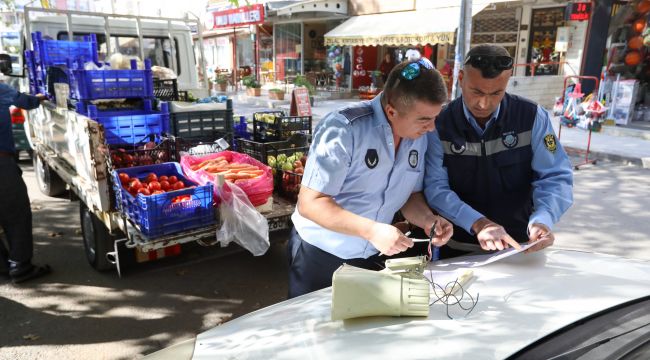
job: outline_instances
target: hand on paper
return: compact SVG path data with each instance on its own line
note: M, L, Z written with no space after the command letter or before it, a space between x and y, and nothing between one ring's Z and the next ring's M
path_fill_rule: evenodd
M502 226L491 221L486 218L481 218L473 226L477 234L477 238L482 249L489 251L506 249L511 246L519 250L521 247L505 230Z
M533 223L529 228L529 243L532 243L538 240L542 240L540 242L531 247L524 252L529 253L541 250L552 245L554 242L554 235L551 231L546 225L539 223Z

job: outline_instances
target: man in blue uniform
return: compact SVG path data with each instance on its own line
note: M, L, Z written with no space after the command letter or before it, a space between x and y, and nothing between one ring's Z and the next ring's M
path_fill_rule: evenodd
M445 85L440 75L426 58L397 65L389 75L383 92L372 100L327 115L317 126L307 162L296 209L292 217L295 228L288 246L289 270L289 298L330 286L334 271L344 263L359 267L378 270L382 268L386 256L399 254L413 246L412 240L390 223L400 209L406 220L429 233L434 230L433 245L442 246L451 236L452 226L447 220L435 215L428 206L421 191L424 173L424 155L426 151L426 133L434 129L434 121L447 97Z
M429 144L426 158L425 195L430 206L455 224L453 238L441 252L441 258L452 257L480 250L501 250L510 246L519 247L518 243L541 241L527 251L536 251L554 244L552 226L572 204L572 171L569 159L555 136L548 114L543 108L528 100L506 93L507 84L512 72L513 60L505 48L487 44L474 47L468 52L464 68L458 76L463 96L451 102L436 119L436 131L428 135Z
M33 253L32 222L31 208L26 186L22 178L22 172L15 160L15 146L12 132L9 106L14 106L25 109L33 109L38 107L40 103L45 97L41 95L34 96L21 93L4 83L0 83L0 200L0 225L4 230L8 244L8 250L0 242L0 276L5 277L9 276L14 283L18 283L44 275L50 272L48 265L42 266L33 265L31 261Z

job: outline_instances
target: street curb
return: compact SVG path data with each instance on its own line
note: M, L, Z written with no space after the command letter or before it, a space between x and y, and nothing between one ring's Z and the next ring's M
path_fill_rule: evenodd
M608 153L597 151L590 150L589 155L589 160L599 160L615 162L622 163L628 165L632 165L637 166L643 168L650 168L650 158L646 158L623 155ZM564 148L569 155L574 156L580 156L584 157L587 150L569 146L564 146Z

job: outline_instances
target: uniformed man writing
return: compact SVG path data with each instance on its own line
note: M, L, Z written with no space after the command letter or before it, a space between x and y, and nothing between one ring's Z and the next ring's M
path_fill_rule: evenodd
M385 257L401 253L413 246L412 240L390 224L396 212L400 211L409 222L429 232L434 231L433 245L439 246L446 244L452 233L452 226L447 220L435 215L426 204L422 191L426 145L426 133L434 129L434 121L447 97L445 85L440 75L426 59L398 64L390 73L382 93L372 100L327 115L317 126L307 162L296 209L292 217L295 227L288 248L290 266L289 275L289 296L293 297L329 286L335 270L344 263L359 267L378 270L382 268Z
M506 88L512 72L513 61L506 49L500 46L484 44L474 47L468 52L464 68L458 75L462 96L449 104L440 114L436 122L436 131L428 135L429 144L426 159L425 194L429 205L454 223L454 237L440 252L442 259L481 250L501 250L510 246L520 247L517 243L541 241L527 251L536 251L554 244L552 226L571 205L573 180L570 162L554 133L547 111L531 101L506 93Z

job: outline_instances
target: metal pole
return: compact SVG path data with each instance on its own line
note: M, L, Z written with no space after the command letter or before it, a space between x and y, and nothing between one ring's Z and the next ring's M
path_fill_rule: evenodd
M140 60L144 62L145 58L144 53L144 43L142 31L141 21L139 17L137 18L136 19L136 31L138 39L139 46Z
M110 58L112 54L111 43L111 38L109 20L108 14L103 17L104 19L105 43L106 45L106 56L104 60L104 61L108 61Z
M454 68L453 73L452 98L453 100L461 95L460 87L458 83L458 74L464 62L465 53L469 52L471 35L472 11L472 0L462 0L461 4L459 24L457 35L457 42L455 48Z
M170 43L171 57L171 67L174 72L174 73L178 74L178 72L176 60L176 51L175 42L172 33L172 24L171 20L167 20L168 30L168 38ZM163 52L164 50L164 45L163 47Z
M233 27L233 69L232 73L233 79L233 85L235 93L238 89L237 80L237 54L236 56L237 48L236 29L237 28Z

